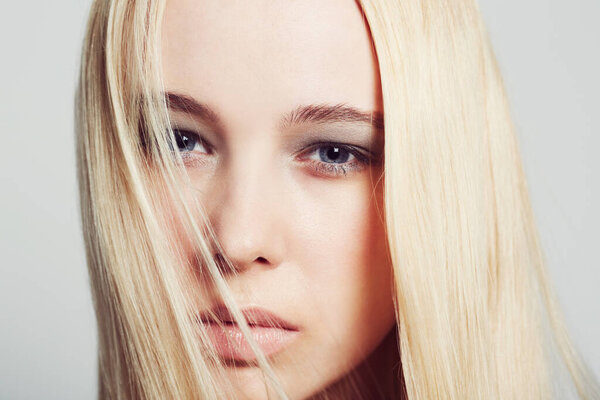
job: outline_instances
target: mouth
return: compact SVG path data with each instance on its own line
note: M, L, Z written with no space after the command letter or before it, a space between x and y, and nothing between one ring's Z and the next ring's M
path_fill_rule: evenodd
M232 315L224 305L219 305L207 311L200 314L198 319L205 328L212 345L218 355L225 360L240 361L256 361L256 356ZM253 338L266 357L273 355L281 351L299 336L300 330L298 326L265 309L254 307L241 309L241 312L248 324Z
M299 329L296 325L280 317L274 313L262 308L256 307L250 307L241 309L242 314L250 326L256 327L275 328L294 331L298 331ZM235 320L232 314L225 305L220 304L200 314L199 318L202 323L209 323L236 324Z

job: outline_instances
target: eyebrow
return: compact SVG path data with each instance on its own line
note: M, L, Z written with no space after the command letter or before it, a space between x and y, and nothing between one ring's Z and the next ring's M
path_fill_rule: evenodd
M306 123L338 123L342 122L351 123L365 123L377 130L383 130L384 124L383 113L378 111L367 112L343 103L333 105L325 104L316 104L302 105L297 107L290 112L283 115L279 123L279 128L284 129L294 125L298 125ZM199 102L189 96L166 91L165 98L168 106L171 110L185 112L197 118L220 128L223 129L223 123L217 112L213 110L207 105Z

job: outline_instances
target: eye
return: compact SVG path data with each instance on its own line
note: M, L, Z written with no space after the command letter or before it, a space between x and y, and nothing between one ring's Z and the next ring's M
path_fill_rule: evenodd
M210 154L210 147L206 141L197 134L189 131L178 129L173 129L173 132L178 151L181 153L192 152L198 151L203 153ZM173 149L169 141L169 146L172 152Z
M342 176L346 176L350 173L355 173L366 169L373 160L370 156L364 153L354 146L345 144L330 142L320 143L312 145L304 158L312 168L314 172L320 175L331 177Z
M340 164L341 163L346 163L349 159L353 161L356 157L349 149L340 145L324 145L317 148L315 152L316 156L315 158L312 158L323 162Z

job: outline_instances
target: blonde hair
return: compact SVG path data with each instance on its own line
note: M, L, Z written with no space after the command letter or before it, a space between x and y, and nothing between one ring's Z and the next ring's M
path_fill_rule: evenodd
M554 378L564 367L579 399L592 399L599 395L597 382L580 360L569 339L548 280L502 80L475 1L385 0L360 0L360 6L369 25L379 64L384 105L385 135L385 221L394 279L394 295L403 378L395 377L408 399L544 399L552 396ZM155 206L169 200L181 206L169 222L179 221L195 242L198 259L185 266L210 283L205 290L216 292L232 311L258 358L268 393L288 398L269 364L254 342L213 256L219 246L200 204L183 202L184 191L189 183L178 154L174 161L167 144L173 141L162 84L159 49L164 0L97 0L92 5L82 55L76 103L76 135L82 223L99 335L99 398L122 399L211 399L236 398L223 375L223 365L211 350L205 334L193 321L193 277L183 272L180 255Z

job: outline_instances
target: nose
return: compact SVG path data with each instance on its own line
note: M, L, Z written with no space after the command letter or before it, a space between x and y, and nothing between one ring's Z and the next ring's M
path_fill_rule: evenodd
M280 198L276 192L277 185L274 181L274 174L257 162L250 162L237 166L233 166L225 171L212 194L212 207L209 211L209 217L221 249L216 251L216 260L222 264L222 258L229 258L235 269L239 272L254 268L273 268L281 263L284 251L283 228L282 220L277 217L282 214Z

